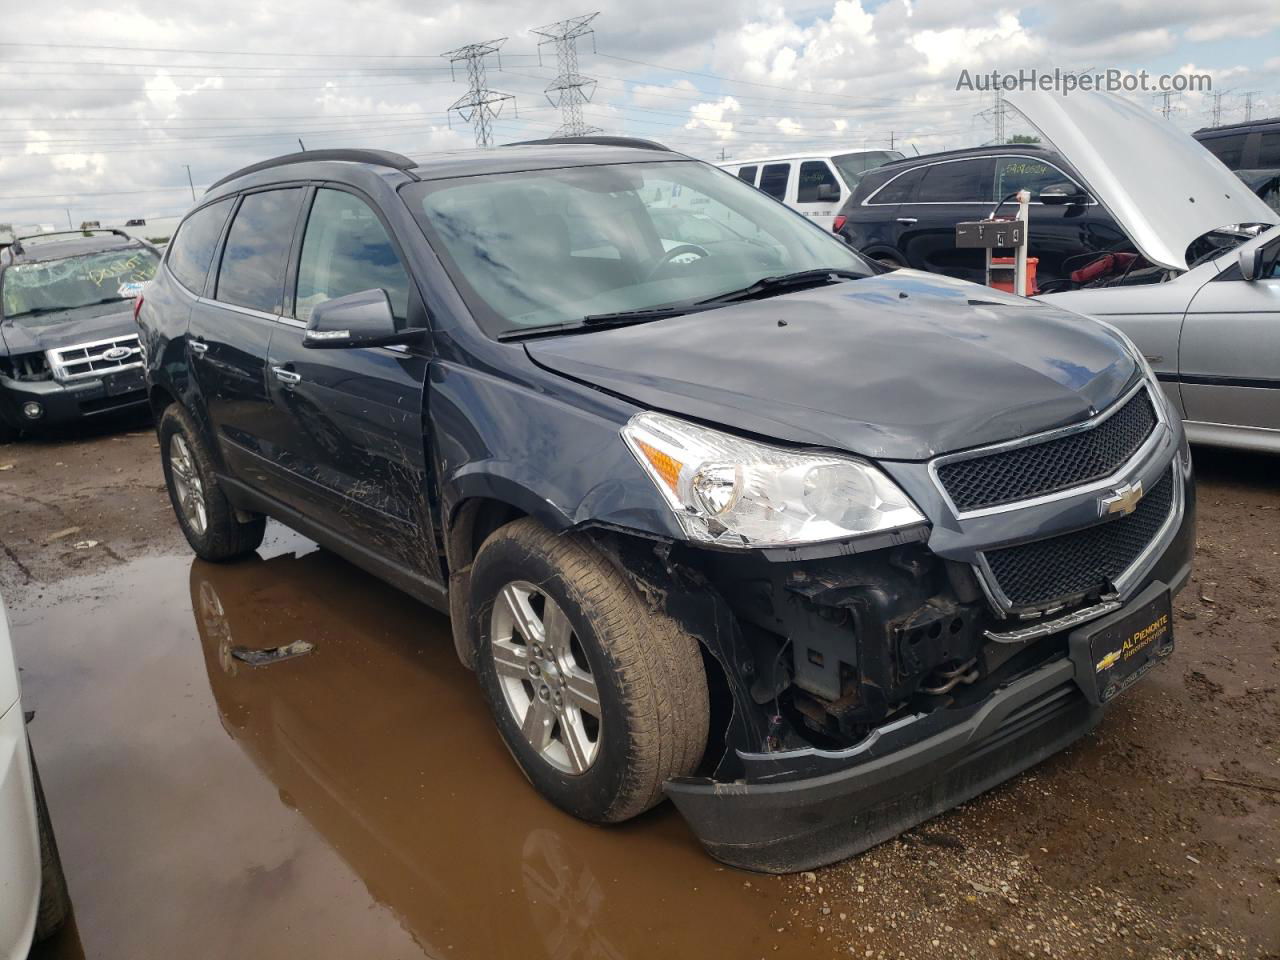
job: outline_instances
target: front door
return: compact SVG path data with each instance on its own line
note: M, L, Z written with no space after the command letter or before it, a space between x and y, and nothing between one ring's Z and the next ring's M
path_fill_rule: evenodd
M1179 355L1179 375L1187 420L1191 421L1280 430L1280 239L1265 247L1263 273L1257 280L1245 281L1235 266L1214 281L1204 284L1191 302L1184 322Z
M1028 230L1028 256L1038 259L1037 277L1041 282L1061 278L1087 264L1096 254L1130 247L1127 238L1103 208L1091 197L1084 203L1047 205L1038 201L1040 192L1049 186L1070 185L1082 196L1087 192L1054 164L1040 157L1026 156L1003 156L996 159L994 196L997 201L1025 188L1031 195ZM1002 213L1016 212L1016 201L1011 200L1002 209Z
M426 327L425 311L387 228L364 198L340 189L317 189L303 235L291 315L278 324L269 355L270 392L278 414L286 424L284 458L290 473L292 505L339 535L431 579L440 579L428 497L423 395L429 355L425 346L319 349L304 347L304 329L315 307L326 300L374 288L386 290L399 326Z
M262 470L273 461L279 440L266 375L269 342L282 308L285 271L304 192L300 187L254 192L243 197L228 229L220 263L215 266L204 296L192 306L187 341L194 373L205 400L205 407L224 464L232 475L269 489L273 486Z

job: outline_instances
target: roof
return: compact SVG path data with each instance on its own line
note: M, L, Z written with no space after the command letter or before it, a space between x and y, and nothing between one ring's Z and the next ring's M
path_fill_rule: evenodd
M259 185L281 179L301 180L328 177L344 179L373 176L417 180L433 180L464 176L575 166L640 162L659 162L691 159L653 142L617 137L582 137L528 141L487 149L465 149L439 152L412 158L386 151L343 149L297 152L261 161L224 176L209 187L205 195L211 199L248 185Z
M1202 136L1212 136L1217 134L1244 131L1250 131L1256 128L1275 125L1280 125L1280 117L1273 117L1239 122L1212 127L1200 128L1193 132L1192 136L1198 138Z
M141 240L117 235L96 235L91 237L75 236L32 243L28 242L15 250L11 248L4 251L6 263L22 263L55 260L69 257L118 249L150 246Z
M728 160L714 164L723 168L754 164L795 160L821 159L852 154L877 153L886 152L889 148L879 148L850 147L846 148L835 148L823 151L814 151L794 152L776 155Z
M925 154L888 161L873 170L879 171L943 159L951 159L995 155L1003 155L1011 153L1021 154L1026 153L1043 155L1050 158L1059 156L1058 152L1051 147L1041 144L1007 143L964 148Z

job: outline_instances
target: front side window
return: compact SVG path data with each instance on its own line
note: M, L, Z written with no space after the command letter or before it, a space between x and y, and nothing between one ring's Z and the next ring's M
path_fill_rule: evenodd
M1000 200L1017 191L1025 189L1030 192L1032 200L1036 200L1040 192L1046 187L1068 183L1074 185L1073 181L1055 166L1039 159L1028 157L1002 157L997 159L996 164L994 198ZM1079 187L1077 192L1084 193Z
M784 200L791 168L791 163L765 165L761 175L759 187L761 191L778 200Z
M740 167L737 176L741 179L748 183L754 185L758 168L757 164Z
M991 202L993 190L992 182L995 164L993 157L937 163L927 167L915 202L955 203Z
M279 313L282 309L285 271L293 235L304 192L300 187L249 194L244 197L229 230L217 281L216 300L269 313Z
M869 274L871 269L846 243L768 199L742 181L706 164L690 161L661 161L481 175L412 184L400 190L479 324L493 336L551 324L579 322L586 316L697 302L737 290L766 277L823 267Z
M373 210L362 199L342 191L321 188L317 193L307 221L299 262L295 316L307 321L316 306L324 301L379 287L387 293L395 317L402 322L408 318L409 280L385 229Z
M232 206L233 198L227 198L193 212L180 226L168 249L167 263L170 270L184 287L198 295L203 293L207 276L227 217Z
M839 186L831 169L824 161L804 161L800 166L797 189L797 202L831 202L839 198ZM830 187L834 192L829 196L824 197L819 195L819 188L825 185Z
M159 264L159 258L149 249L135 247L56 259L14 264L4 271L2 281L4 318L28 325L38 325L49 321L40 318L69 311L130 300L138 293L139 285L152 279Z

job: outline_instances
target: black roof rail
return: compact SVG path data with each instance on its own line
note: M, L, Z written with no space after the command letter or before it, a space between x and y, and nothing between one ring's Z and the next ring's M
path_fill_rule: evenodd
M128 239L135 239L119 228L84 228L80 229L53 231L16 236L10 245L13 254L17 255L24 252L23 240L43 239L51 237L72 235L79 236L95 233L108 233Z
M339 148L297 152L261 161L244 167L219 179L206 190L206 194L229 181L260 171L282 166L315 161L342 161L364 163L407 171L419 166L417 162L403 155L389 151L365 149Z
M1222 131L1229 131L1280 123L1280 116L1276 117L1262 118L1208 127L1203 127L1193 131L1192 136L1215 133Z
M617 136L582 135L584 136L575 136L554 137L505 143L501 146L580 144L627 147L665 152L674 152L668 147L655 141L645 139Z

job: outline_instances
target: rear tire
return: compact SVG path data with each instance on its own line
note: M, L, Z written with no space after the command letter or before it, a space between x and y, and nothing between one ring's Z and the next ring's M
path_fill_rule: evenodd
M211 458L199 432L185 410L174 403L163 410L158 427L163 470L171 502L180 526L193 551L202 559L214 562L233 560L253 553L262 542L265 529L265 517L258 515L245 522L240 521L218 482Z
M36 941L42 941L52 936L62 926L70 912L70 900L65 877L54 835L45 797L35 761L32 755L31 767L36 806L42 869L40 893L34 937Z
M693 773L705 751L710 713L707 682L698 641L668 617L651 611L619 570L581 536L554 534L532 519L523 518L498 529L480 548L471 573L471 628L477 676L504 741L531 783L561 809L589 822L619 822L636 816L663 800L662 786L668 779Z
M874 255L872 258L882 265L892 270L905 269L908 265L897 257L889 254Z

